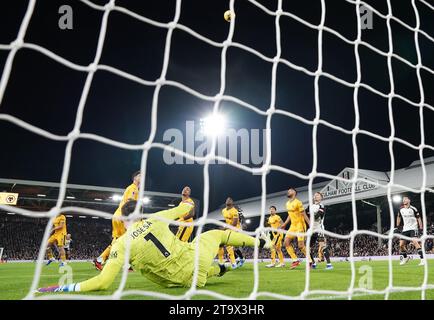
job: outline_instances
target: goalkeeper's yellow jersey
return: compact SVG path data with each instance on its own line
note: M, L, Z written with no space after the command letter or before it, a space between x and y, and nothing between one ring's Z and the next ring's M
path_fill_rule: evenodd
M179 218L192 208L192 204L188 202L182 202L175 208L159 212L155 214L150 218L134 223L125 234L115 241L112 247L109 258L102 272L97 276L80 284L81 291L90 291L104 289L108 288L115 278L121 269L124 263L127 242L130 242L130 257L129 262L134 270L141 272L143 276L154 282L166 287L181 286L190 286L194 270L195 244L187 243L181 241L171 232L167 221L160 220L156 218L157 216L172 220Z

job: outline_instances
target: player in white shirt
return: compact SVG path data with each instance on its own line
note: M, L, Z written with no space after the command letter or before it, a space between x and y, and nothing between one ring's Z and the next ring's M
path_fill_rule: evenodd
M67 261L68 260L70 260L70 248L72 241L71 234L67 234L65 238L65 243L64 247Z
M315 243L318 242L318 255L320 258L323 254L327 262L326 269L329 270L333 269L330 259L330 255L329 250L327 246L324 231L324 225L325 207L322 203L323 195L319 192L315 192L313 199L313 204L306 209L306 213L310 215L313 214L313 222L312 226L315 233L311 236L311 249ZM312 262L313 260L312 268L316 269L316 263L314 259L312 250L310 251L311 257Z
M423 228L422 220L418 211L414 206L411 206L409 197L405 196L403 199L403 204L398 212L396 225L398 229L403 221L402 235L412 238L418 238L420 234L419 230L422 230ZM410 259L407 254L407 243L408 241L404 239L400 239L400 243L399 243L401 259L400 265L406 264ZM421 260L419 265L424 265L425 261L420 243L415 239L413 239L412 242L417 250Z

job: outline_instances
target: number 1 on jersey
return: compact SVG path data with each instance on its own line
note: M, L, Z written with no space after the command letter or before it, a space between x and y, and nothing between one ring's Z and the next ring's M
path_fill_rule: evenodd
M170 256L170 253L164 246L152 233L149 233L143 238L147 241L152 241L153 243L157 248L166 258Z

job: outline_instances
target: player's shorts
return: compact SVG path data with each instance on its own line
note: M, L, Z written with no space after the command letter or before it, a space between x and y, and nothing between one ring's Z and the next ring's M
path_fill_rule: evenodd
M62 247L64 246L66 238L66 235L62 234L52 234L48 240L49 243L56 243L57 246Z
M320 242L324 242L326 241L325 236L325 234L318 230L318 232L313 233L311 237L311 244L314 244Z
M281 246L282 244L283 237L283 233L277 232L272 232L272 244L277 247Z
M189 240L194 228L193 226L179 226L176 236L179 239L184 242L188 242L188 240Z
M403 231L402 234L404 236L412 238L417 238L421 235L419 235L419 231L417 230L406 230L408 231ZM408 240L402 239L400 239L406 241Z
M285 238L289 238L292 239L296 237L299 242L302 241L304 241L306 237L304 235L296 236L292 234L289 233L292 232L300 232L298 233L306 232L306 230L304 226L297 226L293 228L291 226L290 228L287 233L286 232Z

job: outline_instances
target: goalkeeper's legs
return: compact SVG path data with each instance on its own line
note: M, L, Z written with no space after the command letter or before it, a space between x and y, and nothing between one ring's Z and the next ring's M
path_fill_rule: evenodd
M201 287L205 285L207 278L217 275L222 275L223 273L232 269L230 264L226 264L221 267L225 269L217 269L217 266L213 265L214 258L218 253L222 245L231 246L238 246L242 247L244 246L253 247L257 245L261 248L265 247L270 249L271 245L271 241L267 241L263 239L257 239L248 235L230 230L214 230L203 233L200 237L199 247L200 251L199 266L199 270L197 286ZM196 239L192 242L193 248L195 245Z

